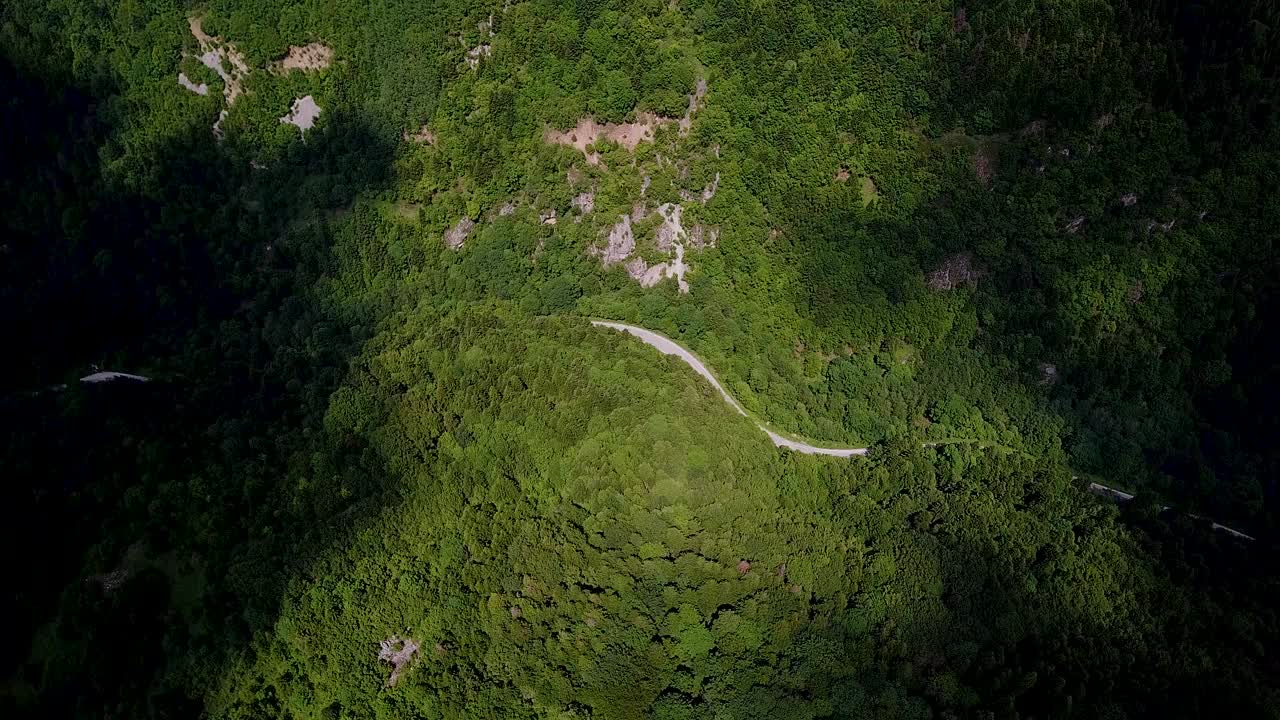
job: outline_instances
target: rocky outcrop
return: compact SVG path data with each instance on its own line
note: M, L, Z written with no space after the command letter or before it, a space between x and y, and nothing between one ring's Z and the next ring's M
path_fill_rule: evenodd
M463 217L457 222L453 228L445 233L444 240L447 247L454 250L458 250L462 248L467 238L475 225L474 221L469 217Z

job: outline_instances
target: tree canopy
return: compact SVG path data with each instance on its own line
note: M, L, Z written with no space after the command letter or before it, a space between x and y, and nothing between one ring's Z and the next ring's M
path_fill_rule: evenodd
M1104 718L1280 716L1277 597L1277 261L1277 9L1259 2L1214 7L1178 0L955 3L530 0L519 2L12 2L0 10L0 77L9 92L0 187L0 292L10 346L0 379L11 624L0 707L10 717L409 718ZM589 322L591 317L634 323L668 335L699 355L751 416L742 417L682 362ZM754 421L815 443L870 446L866 458L817 458L773 447ZM1137 495L1120 506L1088 492L1093 481ZM136 373L148 381L80 382L96 370ZM290 120L303 98L319 109L312 126Z

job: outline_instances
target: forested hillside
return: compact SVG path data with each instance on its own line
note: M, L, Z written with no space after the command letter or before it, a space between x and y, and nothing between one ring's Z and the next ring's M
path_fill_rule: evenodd
M0 710L7 717L1047 718L1280 717L1278 581L1277 317L1280 156L1276 72L1280 11L1264 2L1210 5L1178 0L804 2L527 0L523 2L13 2L0 9L0 73L5 89L0 291L9 346L0 383L11 633ZM588 320L627 321L668 335L697 353L752 416L744 419L682 362ZM866 458L811 457L772 447L753 420L814 443L871 446ZM1086 492L1091 479L1138 494L1121 507ZM138 374L148 381L81 382L97 369ZM1209 518L1249 532L1252 542L1212 529Z

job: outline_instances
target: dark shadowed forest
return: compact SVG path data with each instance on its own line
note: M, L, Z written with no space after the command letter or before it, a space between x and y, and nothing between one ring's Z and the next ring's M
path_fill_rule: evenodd
M1279 9L1273 3L1172 0L826 1L655 0L136 2L13 0L1 7L0 293L7 350L0 358L7 622L0 715L37 718L981 718L1280 718L1280 445L1280 315ZM698 354L749 413L743 418L683 362L588 320L624 321L663 333ZM755 420L818 445L870 447L865 458L817 457L773 447ZM1093 481L1137 495L1121 504L1088 492ZM100 371L138 376L96 383Z

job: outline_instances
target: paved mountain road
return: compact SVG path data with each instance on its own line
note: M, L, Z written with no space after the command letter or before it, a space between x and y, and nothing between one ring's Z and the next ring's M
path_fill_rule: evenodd
M674 341L658 333L635 326L621 323L593 320L591 325L610 328L631 334L664 354L677 356L703 377L707 379L729 405L742 415L749 417L741 405L728 393L705 365L689 351ZM822 448L786 438L773 431L757 420L756 425L762 431L767 434L776 446L807 454L847 457L855 455L865 455L869 448Z
M743 416L751 418L737 400L726 391L711 371L691 352L669 338L651 330L628 324L608 321L591 320L593 326L609 328L630 334L665 354L677 356L703 377L709 381L727 403ZM807 454L847 457L866 454L869 448L822 448L781 436L762 423L753 419L758 428L769 436L776 446ZM1090 483L1089 490L1095 494L1108 497L1118 502L1126 502L1133 499L1134 495L1096 483ZM1242 539L1254 540L1252 536L1226 526L1211 521L1214 529L1223 531Z

